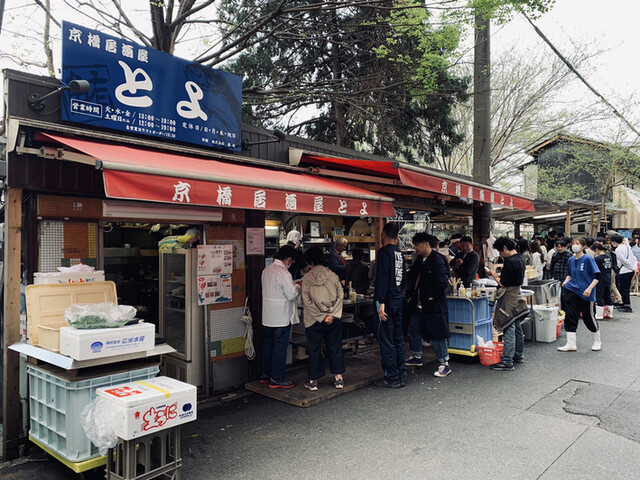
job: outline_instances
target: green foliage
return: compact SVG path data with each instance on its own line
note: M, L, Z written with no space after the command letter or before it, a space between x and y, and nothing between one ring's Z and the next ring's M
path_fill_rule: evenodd
M539 158L538 187L538 197L553 201L565 201L578 198L590 200L608 200L615 186L622 185L637 177L640 172L640 159L625 148L615 145L608 145L579 140L563 142L552 148Z
M456 133L451 111L456 101L465 101L469 79L455 77L450 70L450 55L458 45L459 33L456 27L431 25L429 13L422 3L411 0L400 0L393 2L377 2L375 6L354 6L342 9L309 9L290 15L285 13L256 33L262 40L239 55L228 67L244 77L243 94L246 119L269 125L306 107L315 107L314 115L288 127L288 132L303 134L315 139L414 162L431 162L436 152L450 152L463 138ZM279 8L280 2L259 3L245 0L239 10L236 1L222 4L220 19L229 25L228 42L243 35L244 20L251 14L264 18L266 8ZM298 9L318 2L295 2Z
M447 12L447 17L467 25L476 14L486 19L491 19L500 24L505 23L512 19L515 13L522 13L533 19L537 18L541 15L551 10L556 0L468 0L460 2L458 9Z

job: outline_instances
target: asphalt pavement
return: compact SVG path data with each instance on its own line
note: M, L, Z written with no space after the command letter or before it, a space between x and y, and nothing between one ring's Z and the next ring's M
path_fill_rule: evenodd
M199 406L198 420L182 427L182 478L187 480L308 479L390 479L395 480L461 478L576 479L637 479L640 468L640 297L631 297L635 313L615 313L613 320L601 321L602 351L591 352L591 333L581 324L578 330L578 352L561 353L555 349L564 343L564 334L554 343L525 342L525 364L516 364L515 372L493 371L476 363L454 362L452 374L442 380L433 376L433 364L411 370L405 388L393 390L369 386L309 408L294 407L260 395L231 392L224 403ZM75 474L34 447L27 457L0 465L0 477L6 480L76 479ZM95 472L95 478L103 478L103 472Z

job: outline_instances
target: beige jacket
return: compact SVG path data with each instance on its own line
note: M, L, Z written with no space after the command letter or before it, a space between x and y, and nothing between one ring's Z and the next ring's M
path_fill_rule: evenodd
M341 318L342 314L343 300L343 289L338 276L326 267L319 265L313 267L310 271L305 274L302 279L302 296L304 311L304 323L305 327L309 327L315 323L324 321L325 317L329 314L336 318Z

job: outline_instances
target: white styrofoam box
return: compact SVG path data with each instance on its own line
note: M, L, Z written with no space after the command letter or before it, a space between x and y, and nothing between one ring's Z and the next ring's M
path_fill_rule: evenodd
M541 342L554 342L557 337L558 307L556 306L533 305L533 315L535 322L535 332L536 336L535 340Z
M113 430L118 437L124 440L129 440L195 420L197 416L197 387L168 377L162 376L151 379L121 384L97 389L96 396L105 399L111 403L116 410Z
M60 353L76 360L85 360L152 350L155 344L155 324L141 322L137 324L115 328L87 329L79 329L69 326L60 328Z
M86 272L50 272L46 273L38 272L34 273L34 284L50 284L85 283L99 281L105 281L104 271L98 270L100 271Z

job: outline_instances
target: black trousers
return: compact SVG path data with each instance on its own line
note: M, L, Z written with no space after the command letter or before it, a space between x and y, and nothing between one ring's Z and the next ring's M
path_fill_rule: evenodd
M593 334L599 330L599 326L594 314L595 312L594 303L584 298L565 288L562 289L562 306L565 312L565 331L574 333L577 331L580 315L582 312L582 318L585 325Z

